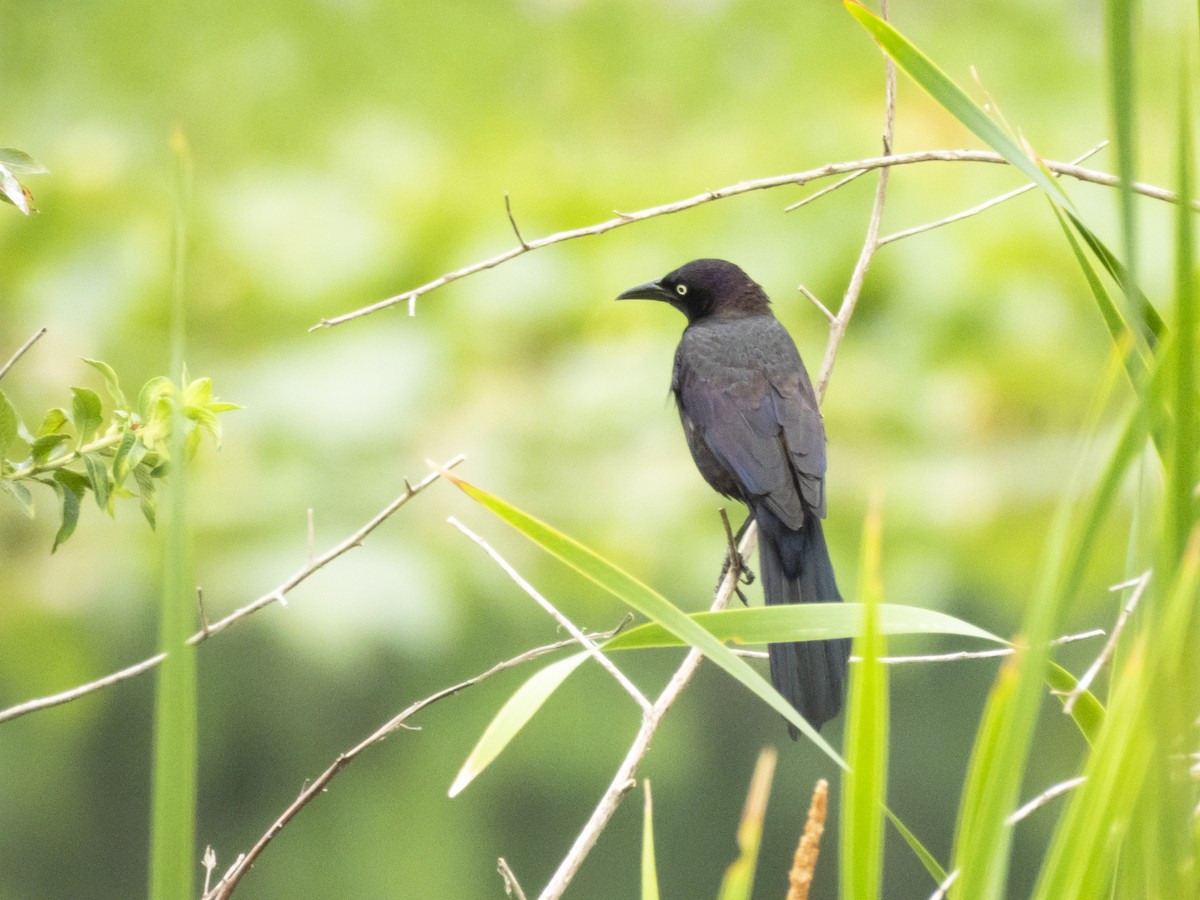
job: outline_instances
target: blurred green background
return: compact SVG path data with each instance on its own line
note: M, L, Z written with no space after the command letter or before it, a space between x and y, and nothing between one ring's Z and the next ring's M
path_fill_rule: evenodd
M768 289L815 375L826 340L825 320L795 289L801 281L832 306L843 292L865 229L872 177L786 216L799 188L757 193L537 252L427 296L412 319L400 307L326 331L308 327L512 246L504 193L527 239L751 178L877 155L882 116L882 57L837 2L345 2L184 5L114 2L0 3L0 145L21 147L53 170L29 180L40 215L0 209L0 359L44 324L50 331L3 381L27 420L67 400L71 384L102 387L80 356L108 360L131 386L167 369L174 126L186 133L196 164L188 273L190 369L246 410L224 416L225 446L203 452L192 482L196 576L214 620L271 589L305 562L306 509L314 508L318 551L344 538L427 470L426 460L468 454L461 473L599 549L688 610L707 606L721 559L718 501L694 471L667 395L671 354L683 321L671 309L611 303L619 291L701 255L732 258ZM854 595L861 524L870 492L884 495L886 599L943 609L1006 635L1015 631L1055 504L1077 462L1079 435L1110 344L1056 223L1033 193L983 216L884 248L876 258L828 390L830 543L845 594ZM206 644L200 652L200 841L216 848L220 872L255 841L310 777L408 703L557 636L555 625L444 519L453 514L484 535L580 625L611 628L623 610L441 483L290 597ZM445 790L490 716L531 670L511 672L433 708L355 763L275 841L239 890L239 897L502 897L498 855L535 894L567 850L636 732L638 711L610 678L585 665L492 769L452 802ZM146 882L153 675L0 726L0 898L140 897ZM111 522L90 504L73 539L50 557L57 512L47 491L32 524L0 502L0 707L71 687L154 653L160 544L131 502ZM781 746L756 897L779 897L814 779L835 776L829 763L722 675L704 667L659 733L640 774L654 780L660 880L666 897L711 897L734 851L736 820L759 746ZM1088 3L938 3L894 2L893 21L965 85L972 64L1008 119L1048 158L1069 160L1109 136L1099 12ZM946 863L962 776L994 661L894 668L891 806ZM893 173L885 232L945 216L1022 183L1004 167L932 163ZM634 793L601 839L568 897L634 897L641 811ZM901 76L896 144L898 151L978 145ZM1169 97L1153 54L1140 67L1141 177L1169 185L1171 159L1159 153ZM1048 698L1023 796L1074 773L1081 739ZM1072 626L1107 626L1117 603L1103 588L1121 576L1126 536L1114 529ZM1142 201L1143 267L1150 297L1162 296L1167 210ZM926 897L934 887L909 851L890 834L887 897ZM1114 193L1072 183L1070 193L1114 247ZM621 659L647 692L658 691L679 653ZM813 898L836 896L836 828L828 829ZM1048 815L1017 828L1017 858L1040 859ZM1141 40L1169 43L1173 24L1151 6ZM911 638L891 642L894 652L960 649L964 644ZM1100 648L1095 644L1059 653L1078 672ZM1029 867L1016 865L1011 889L1027 892Z

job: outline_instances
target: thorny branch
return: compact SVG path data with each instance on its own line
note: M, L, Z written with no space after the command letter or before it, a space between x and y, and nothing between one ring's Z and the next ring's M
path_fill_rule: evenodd
M406 483L405 491L356 532L318 558L309 560L306 565L275 588L215 623L207 624L189 638L187 644L195 646L250 614L277 601L286 606L286 594L313 574L349 550L360 545L368 535L410 500L440 477L440 472L435 470L415 484ZM0 711L0 723L26 714L73 701L100 689L136 676L157 666L166 658L167 653L163 652L102 678L60 693L32 700ZM446 463L443 468L454 468L466 458L460 455Z
M423 285L344 314L323 319L308 330L333 327L402 303L407 303L410 315L414 313L417 299L450 283L498 266L529 252L567 241L602 234L620 227L665 215L681 212L715 201L751 192L793 185L800 186L825 178L858 172L931 162L968 162L1009 165L1000 154L986 150L959 149L955 150L930 150L888 155L854 161L830 163L810 170L744 181L658 206L631 212L619 212L616 217L588 226L559 232L531 240L494 256L442 275ZM1081 181L1109 187L1118 187L1119 179L1116 175L1071 164L1047 160L1043 163L1049 171ZM1179 200L1175 192L1140 182L1133 182L1132 191L1147 197L1173 203ZM1189 205L1200 212L1200 201L1190 200Z
M543 655L576 644L575 638L571 638L529 650L515 657L508 659L469 679L441 690L411 705L385 723L357 745L339 755L323 773L305 787L297 797L247 853L241 855L212 890L204 894L204 900L226 900L274 837L310 802L325 790L334 777L368 747L383 740L390 734L405 726L409 718L436 702L477 684L503 671ZM609 632L594 636L604 639L616 633L620 626Z

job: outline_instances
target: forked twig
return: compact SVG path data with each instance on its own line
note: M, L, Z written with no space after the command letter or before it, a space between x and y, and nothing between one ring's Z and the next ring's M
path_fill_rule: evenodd
M274 589L211 625L206 624L188 639L188 645L195 646L250 614L274 602L286 603L286 594L319 570L352 548L360 545L367 536L410 500L439 478L441 473L434 471L414 485L406 483L405 492L349 537L316 559L312 560ZM104 677L60 693L25 702L0 711L0 723L33 712L70 702L93 692L136 676L155 667L166 658L167 653L163 652ZM466 458L460 455L446 463L443 468L448 469L458 465Z
M211 891L204 895L204 900L227 900L264 850L286 825L293 820L306 805L323 792L332 779L364 750L405 725L409 718L436 702L477 684L503 671L543 655L576 644L573 638L532 649L495 665L480 674L439 691L411 705L385 723L357 745L339 755L332 764L313 781L305 786L303 790L247 853L243 854ZM606 638L615 634L615 630L596 637Z
M480 547L518 586L547 612L611 675L645 712L650 711L650 703L642 693L599 648L596 643L529 583L487 542L456 519L450 516L449 523Z

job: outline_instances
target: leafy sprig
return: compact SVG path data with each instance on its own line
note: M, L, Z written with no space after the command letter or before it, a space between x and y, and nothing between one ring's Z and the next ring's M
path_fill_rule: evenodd
M30 432L5 394L0 390L0 492L9 495L26 515L33 518L34 506L29 484L42 484L54 490L61 502L62 520L53 542L52 553L74 532L84 498L90 489L98 506L113 516L116 500L137 497L146 520L155 527L158 488L168 474L170 462L169 442L176 418L174 411L178 402L187 457L193 457L206 433L219 447L222 434L218 414L241 407L213 397L211 378L188 379L184 371L182 389L165 376L154 376L142 386L133 405L127 400L115 371L105 362L84 358L84 362L102 374L113 407L106 416L100 395L88 387L73 387L70 408L56 407L46 412L35 432Z

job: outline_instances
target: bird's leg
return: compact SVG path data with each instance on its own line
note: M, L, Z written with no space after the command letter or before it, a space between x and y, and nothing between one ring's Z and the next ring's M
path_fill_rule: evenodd
M755 576L738 550L738 545L749 525L752 520L752 516L748 516L735 535L732 530L725 509L721 508L719 512L727 539L727 551L725 555L717 584L718 589L732 566L736 570L738 582L749 585L754 582ZM735 586L735 592L744 605L748 606L747 600L739 587Z

